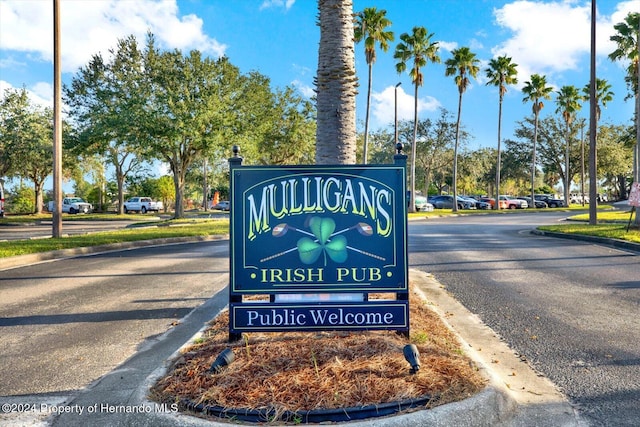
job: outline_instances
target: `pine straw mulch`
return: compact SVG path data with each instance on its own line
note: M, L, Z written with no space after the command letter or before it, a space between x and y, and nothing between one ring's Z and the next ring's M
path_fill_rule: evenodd
M243 334L243 340L228 344L228 311L221 313L199 339L174 361L168 373L152 387L151 398L162 403L173 403L187 400L195 404L214 405L226 408L257 410L271 409L280 414L288 411L295 413L324 409L347 408L429 397L427 408L468 398L485 387L486 381L472 361L464 354L456 337L421 296L413 293L410 308L410 339L393 331L345 332L318 332L259 333ZM420 352L421 369L414 375L409 373L409 366L403 355L403 347L409 343L415 344ZM208 370L219 353L226 348L232 348L236 359L219 374L212 374Z

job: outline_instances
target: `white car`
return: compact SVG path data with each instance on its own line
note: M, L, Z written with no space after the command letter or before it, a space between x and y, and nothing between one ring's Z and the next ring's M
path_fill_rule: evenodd
M139 212L144 214L149 211L158 212L163 209L163 203L154 201L148 197L132 197L125 202L123 206L124 213L126 214L130 212Z
M517 199L506 195L500 195L499 198L502 201L504 201L508 209L524 209L528 208L528 204L526 200Z
M62 205L61 212L66 213L74 214L81 213L91 213L93 210L93 205L78 197L65 197L62 201ZM55 208L55 202L50 201L47 206L47 210L50 212L54 212Z
M416 211L425 212L430 212L434 210L434 206L430 203L428 201L426 197L416 195L415 200L415 205Z

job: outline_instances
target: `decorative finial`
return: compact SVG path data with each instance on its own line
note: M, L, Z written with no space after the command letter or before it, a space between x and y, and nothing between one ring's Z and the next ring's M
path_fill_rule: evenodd
M397 154L401 155L403 150L403 143L399 142L396 145Z
M237 145L233 145L232 150L233 156L235 157L239 157L240 147Z

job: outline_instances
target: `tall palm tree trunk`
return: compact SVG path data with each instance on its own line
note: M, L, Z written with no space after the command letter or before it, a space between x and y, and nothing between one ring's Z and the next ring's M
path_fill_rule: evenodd
M318 52L318 68L316 78L317 97L316 164L354 164L356 159L356 138L355 101L358 83L355 67L353 9L352 0L318 0L320 33L320 40Z
M540 112L536 111L535 116L534 132L533 145L532 155L531 178L531 198L533 207L535 208L535 179L536 157L536 151L538 128L538 116Z
M636 141L634 153L633 175L635 182L640 182L640 19L638 25L638 31L636 39L637 59L636 70L636 80L635 107ZM640 214L639 216L636 207L635 225L640 227Z
M369 64L368 71L368 80L367 101L365 123L364 139L363 152L363 163L366 164L368 163L368 135L370 112L370 105L372 85L372 64Z
M499 198L500 192L501 170L501 128L502 108L503 100L501 94L499 102L499 109L498 132L497 157L496 172L495 200L494 210L499 210L500 208Z
M564 189L564 194L565 206L569 207L570 203L570 176L569 172L570 164L570 132L569 121L566 124L566 136L565 159L565 166Z
M457 199L457 175L458 153L459 140L460 128L461 117L462 95L461 91L459 94L458 113L456 125L456 133L454 149L453 170L453 177L452 181L453 187L453 212L458 212Z
M410 201L409 212L415 212L415 197L416 179L415 175L416 167L417 145L418 114L418 83L416 82L414 86L414 119L413 140L411 150L412 155L411 158L411 177L410 188L411 186Z

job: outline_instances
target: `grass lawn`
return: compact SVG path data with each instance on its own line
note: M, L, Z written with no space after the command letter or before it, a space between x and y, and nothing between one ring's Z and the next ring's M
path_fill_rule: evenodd
M161 220L145 215L136 215L92 214L90 215L72 215L63 217L63 221L86 220L131 220L131 227L121 230L69 236L58 238L15 240L9 241L0 241L0 258L63 249L103 245L115 243L176 237L219 235L228 234L229 230L229 219L186 218L179 220ZM1 220L0 223L15 223L19 224L45 220L51 220L51 215L32 215L34 216L7 217Z
M633 220L627 232L627 228L631 216L630 211L610 210L612 211L599 211L597 214L597 225L589 225L589 214L581 214L570 217L567 222L562 224L538 227L540 230L547 231L571 234L578 234L629 241L636 243L640 243L640 229L634 223L637 213L633 213Z
M63 221L132 221L128 228L116 231L69 236L58 239L43 239L0 241L0 258L55 250L108 244L113 243L166 238L229 234L229 218L214 219L200 213L187 213L187 217L179 220L165 219L155 215L129 215L106 214L72 215L63 214ZM541 230L565 233L575 233L626 240L640 243L640 230L632 225L627 233L626 228L629 221L630 211L610 210L610 206L601 205L598 212L598 225L592 226L588 224L589 213L582 213L572 216L566 223L540 227ZM51 214L42 214L38 215L11 215L0 219L0 225L21 225L30 223L51 221ZM423 212L409 213L409 219L435 217L452 215L452 209L437 209L432 212ZM487 210L460 210L457 214L497 214L498 212ZM569 208L557 208L569 212L577 211L584 212L585 208L580 205L573 205ZM522 210L501 210L498 214L521 214ZM545 212L547 209L540 209L535 212Z

